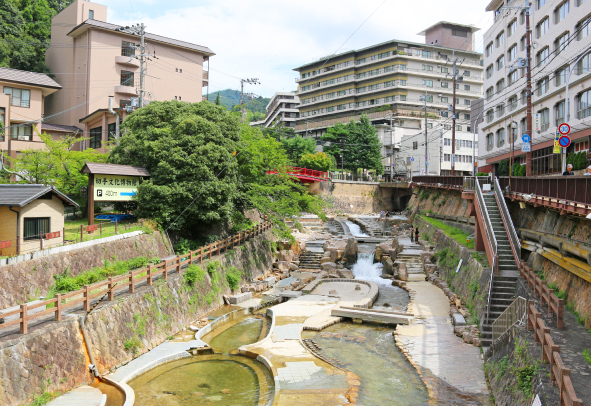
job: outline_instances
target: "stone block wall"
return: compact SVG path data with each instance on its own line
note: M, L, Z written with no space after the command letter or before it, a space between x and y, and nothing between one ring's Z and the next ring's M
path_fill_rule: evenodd
M152 287L146 286L137 289L134 294L126 294L97 308L87 319L86 328L96 363L102 373L129 361L150 350L195 321L200 319L207 313L223 304L223 295L232 293L225 276L227 270L234 266L242 272L242 284L270 270L274 260L270 232L250 240L242 246L204 262L202 278L190 287L184 280L183 275L173 274L166 280L159 279ZM0 342L0 404L18 406L27 404L35 397L44 392L66 391L82 384L90 384L92 377L86 372L89 359L80 330L78 319L65 316L62 322L50 322L31 333L10 341ZM211 275L205 270L207 263L216 261L220 264Z
M125 261L138 256L155 257L153 256L164 257L172 254L172 248L165 242L161 233L155 232L151 234L144 234L134 237L105 243L39 258L0 267L0 309L18 305L45 295L54 282L53 276L62 273L67 269L71 275L77 275L94 267L104 266L106 260L112 261L116 259Z
M394 189L390 188L380 188L378 184L355 182L319 182L320 186L320 194L332 205L326 209L330 213L367 214L378 213L383 210L393 211L392 202L392 194Z

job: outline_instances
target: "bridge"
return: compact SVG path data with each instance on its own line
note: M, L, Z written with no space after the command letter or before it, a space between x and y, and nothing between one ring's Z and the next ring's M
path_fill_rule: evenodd
M329 176L328 172L298 167L287 167L286 173L291 176L298 179L299 182L304 183L324 182L329 180ZM268 171L267 174L278 174L278 171Z

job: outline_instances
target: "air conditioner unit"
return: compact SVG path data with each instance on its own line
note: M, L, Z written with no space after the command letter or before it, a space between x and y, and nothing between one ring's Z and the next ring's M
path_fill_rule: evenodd
M442 97L442 96L441 92L439 95L438 93L438 97Z

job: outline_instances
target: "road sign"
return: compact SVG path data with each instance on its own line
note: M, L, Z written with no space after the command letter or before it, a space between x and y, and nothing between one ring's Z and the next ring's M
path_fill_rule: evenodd
M410 161L411 159L411 162L414 162L414 157L411 157Z
M569 134L571 130L570 125L566 123L563 123L559 125L558 130L559 131L561 135L565 135Z
M535 129L538 133L540 130L540 123L539 114L535 114Z
M559 140L559 143L561 147L566 148L571 144L571 139L566 135L562 135Z
M529 143L531 141L531 137L527 134L526 134L522 136L522 142L527 143Z
M521 148L522 152L531 152L531 143L529 142L523 142Z
M555 135L554 146L553 153L557 154L561 152L561 147L559 142L560 136L558 129L557 128Z

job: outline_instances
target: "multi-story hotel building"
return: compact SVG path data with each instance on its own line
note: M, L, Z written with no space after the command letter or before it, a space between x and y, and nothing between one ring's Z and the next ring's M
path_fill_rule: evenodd
M46 62L62 89L46 98L45 113L47 123L79 127L86 138L91 139L82 146L103 150L107 141L115 131L115 116L108 112L109 97L113 97L116 110L123 120L126 113L124 107L130 105L132 98L138 98L140 79L140 60L135 56L140 54L140 40L138 36L119 31L122 27L107 22L107 6L82 0L76 0L52 19L51 43L46 52ZM147 73L144 88L145 102L175 100L199 103L202 99L202 88L208 84L208 74L203 65L214 53L206 47L153 34L145 33L145 53L151 55L146 65Z
M296 122L295 133L319 136L336 123L359 119L362 114L366 114L374 124L393 124L393 129L386 125L380 130L390 134L379 134L386 151L390 151L383 161L386 168L394 164L392 152L405 136L412 136L424 129L424 103L420 96L427 96L427 129L433 142L439 147L443 125L451 125L451 116L447 111L453 100L452 60L456 58L458 73L463 79L456 86L456 111L460 115L457 125L463 132L470 133L470 104L483 95L483 68L481 64L481 54L473 51L473 33L479 29L472 26L444 22L440 22L419 33L427 38L424 44L394 40L320 59L296 68L300 75L296 80L300 99L300 117ZM401 148L397 158L406 162L406 157L424 155L424 135L416 150ZM439 148L434 159L439 160Z
M271 99L266 108L266 115L265 119L257 122L251 122L249 125L267 128L269 127L278 125L286 127L295 128L296 124L296 121L300 114L298 108L300 105L299 97L293 92L277 92Z
M515 135L514 152L517 163L525 164L525 154L522 150L522 137L527 130L526 113L526 70L518 66L518 60L526 58L526 16L524 7L530 3L530 24L532 35L531 61L532 75L532 175L560 173L562 165L561 154L553 154L554 137L558 125L566 121L571 127L571 144L566 153L589 151L591 130L591 81L589 77L591 61L591 26L591 1L583 0L492 0L486 10L494 13L494 23L484 36L485 96L483 114L484 121L479 123L479 142L480 146L479 171L493 171L500 161L510 157L512 145L511 133ZM566 84L570 74L569 96L570 114L565 113Z

